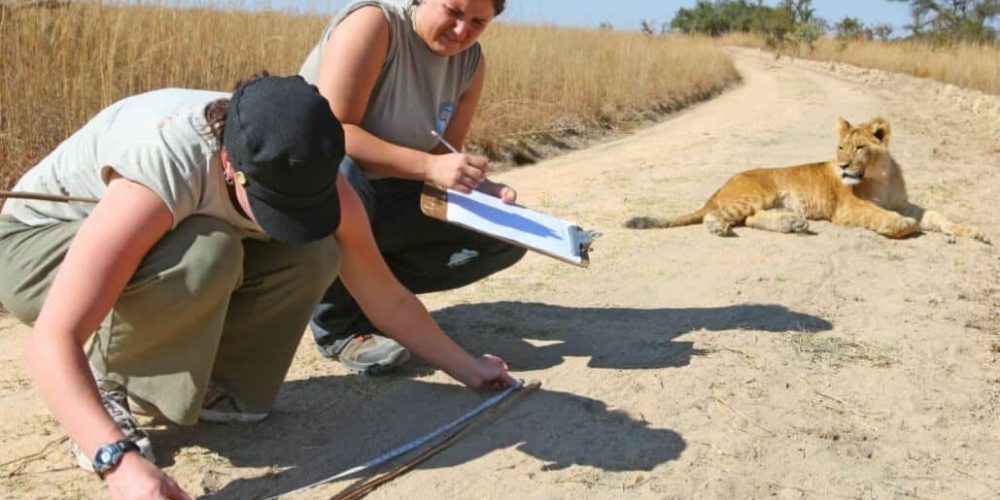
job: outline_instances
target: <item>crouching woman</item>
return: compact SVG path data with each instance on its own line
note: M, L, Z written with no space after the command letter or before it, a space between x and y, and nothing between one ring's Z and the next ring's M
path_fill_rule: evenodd
M113 497L188 498L181 488L154 465L148 434L137 425L129 404L184 425L199 421L256 421L268 415L313 310L329 284L339 276L371 316L400 342L471 388L496 388L512 383L502 359L487 355L472 357L446 336L419 301L392 277L374 243L364 209L352 188L336 172L344 153L342 127L319 92L300 78L265 76L239 83L234 94L169 88L127 98L105 109L23 176L14 190L100 200L95 203L9 199L0 216L0 301L19 319L34 326L27 344L27 362L42 398L70 436L76 461L104 477Z

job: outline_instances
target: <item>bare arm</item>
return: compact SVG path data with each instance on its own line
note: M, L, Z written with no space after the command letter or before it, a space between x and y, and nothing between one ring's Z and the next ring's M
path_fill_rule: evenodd
M347 153L367 172L383 176L426 181L467 193L476 188L484 178L487 165L484 158L465 154L433 154L388 142L364 130L361 125L381 69L385 62L389 43L389 26L379 7L362 7L341 22L326 41L316 83L320 91L329 101L333 112L343 124ZM467 122L460 135L449 132L449 137L463 139L468 129Z
M345 285L367 315L379 329L422 358L442 369L454 378L473 388L499 388L514 382L506 371L506 363L488 354L475 359L445 334L431 317L420 301L396 279L386 265L375 244L365 211L357 195L342 176L337 176L341 203L341 223L335 235L342 250L341 277Z
M172 215L159 197L147 188L122 178L111 180L106 194L83 224L72 242L28 340L26 357L29 367L43 400L71 437L89 457L93 457L100 446L124 437L103 407L82 347L110 310L147 252L171 227ZM106 475L112 495L117 498L146 493L152 498L188 498L169 478L136 453L127 453L116 469Z
M485 59L482 59L477 69L472 82L461 98L445 133L445 137L452 145L461 150L470 128L477 109L484 85L485 77ZM496 182L484 177L476 189L483 192L502 199L505 203L515 203L518 194L512 187ZM440 144L433 152L440 154L449 151ZM486 164L486 159L482 158L484 165Z
M484 86L486 69L485 64L485 58L482 58L477 68L469 87L459 100L444 136L452 145L461 150L466 139L478 107ZM442 153L449 151L440 145L434 151Z

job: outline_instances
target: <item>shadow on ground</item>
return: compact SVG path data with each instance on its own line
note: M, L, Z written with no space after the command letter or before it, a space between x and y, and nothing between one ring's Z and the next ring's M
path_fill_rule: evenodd
M170 427L153 432L160 465L169 465L174 455L198 446L215 452L231 462L223 467L206 467L199 486L212 498L262 498L296 489L364 462L427 433L477 406L490 394L476 393L455 384L424 383L413 369L386 377L326 376L287 382L270 418L262 423L230 426L204 424L190 428ZM829 322L775 305L746 305L693 309L571 308L534 303L502 302L453 306L436 312L435 317L471 352L492 352L508 360L513 370L537 370L558 365L569 356L589 356L593 368L642 369L687 366L692 355L702 354L690 342L673 340L680 335L701 330L721 331L814 332L833 328ZM545 463L544 471L580 465L612 471L648 471L681 455L687 444L675 430L652 428L649 423L610 409L602 401L542 388L508 410L500 418L513 425L484 425L420 467L443 468L464 464L495 451L512 447ZM254 477L239 477L238 467L274 468L281 473L261 473ZM537 347L527 340L543 341Z
M588 366L595 368L630 369L650 369L687 366L692 356L705 353L693 348L693 341L675 341L678 336L703 330L744 332L815 332L831 330L833 325L827 320L790 310L783 306L766 304L743 304L719 307L638 309L614 307L604 308L563 307L539 303L513 302L496 302L452 306L435 312L436 320L471 352L490 352L507 360L513 371L543 369L558 365L567 357L591 357ZM526 339L541 341L541 346L532 345Z
M457 385L423 382L406 378L368 379L356 376L326 377L288 382L271 417L262 423L228 426L203 424L189 428L171 427L152 433L160 465L168 465L177 451L196 446L215 452L232 462L224 467L206 467L199 484L210 498L262 498L286 492L336 474L422 436L477 406L490 395L477 393ZM510 425L497 425L497 420L490 421L419 467L426 469L453 467L511 446L546 463L544 470L562 469L576 464L614 471L647 470L679 457L686 445L680 435L672 430L651 428L648 423L609 409L598 400L547 390L543 386L498 416ZM249 478L237 478L229 471L239 467L273 467L286 471Z

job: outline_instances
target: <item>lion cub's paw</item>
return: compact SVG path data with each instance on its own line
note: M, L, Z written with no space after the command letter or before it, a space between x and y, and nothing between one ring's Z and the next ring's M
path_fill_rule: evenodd
M958 236L964 236L969 237L977 241L984 243L988 245L992 245L992 242L987 235L977 228L968 226L963 226L963 232Z
M780 232L789 233L807 233L809 230L809 222L803 218L797 217L783 219L779 227Z
M898 217L883 226L879 232L891 238L904 238L910 236L919 232L919 222L911 217Z
M726 237L735 235L729 223L719 220L714 217L706 216L703 221L704 225L709 232L714 235Z

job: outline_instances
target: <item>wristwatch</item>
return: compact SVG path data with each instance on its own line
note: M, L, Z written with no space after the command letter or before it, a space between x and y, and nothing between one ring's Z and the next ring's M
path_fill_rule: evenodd
M103 445L98 449L92 462L94 470L102 480L105 473L112 470L119 464L125 453L133 451L140 451L139 445L126 438L112 443Z

